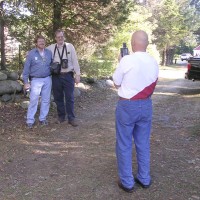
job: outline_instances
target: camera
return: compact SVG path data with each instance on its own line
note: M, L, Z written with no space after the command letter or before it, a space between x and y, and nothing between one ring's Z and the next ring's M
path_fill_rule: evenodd
M30 88L27 88L23 90L24 96L25 97L29 97L30 95Z
M61 66L63 69L67 69L68 67L68 59L62 59Z
M122 57L129 54L128 47L127 49L126 43L123 43L123 47L121 48L120 49L121 57Z

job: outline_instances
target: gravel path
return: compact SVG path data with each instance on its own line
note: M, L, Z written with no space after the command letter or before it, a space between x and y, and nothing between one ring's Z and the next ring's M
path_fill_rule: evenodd
M0 200L127 200L131 199L144 200L200 200L200 150L199 146L200 138L200 108L199 104L200 100L200 82L195 82L184 80L184 74L186 70L184 66L179 66L175 67L168 67L160 69L160 77L154 96L153 94L154 109L153 126L151 140L151 172L153 180L152 186L147 190L137 187L134 193L128 194L119 189L117 185L116 157L115 156L115 131L114 116L115 106L117 99L116 91L110 89L102 90L93 87L83 94L80 98L76 100L76 111L80 125L76 128L71 127L67 123L61 124L55 124L56 111L52 109L50 115L50 125L47 127L36 126L32 131L26 129L24 125L24 117L25 111L20 108L16 105L9 105L0 107L0 123L1 127L0 144ZM133 158L134 173L137 169L135 154Z

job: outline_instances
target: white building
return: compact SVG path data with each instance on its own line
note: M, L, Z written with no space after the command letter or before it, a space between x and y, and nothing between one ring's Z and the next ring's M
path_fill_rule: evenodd
M16 55L17 54L19 53L19 47L20 43L14 38L9 35L9 32L7 27L4 28L5 40L5 48L6 60L12 60Z
M197 47L193 49L193 56L197 56L200 57L200 45L198 46Z

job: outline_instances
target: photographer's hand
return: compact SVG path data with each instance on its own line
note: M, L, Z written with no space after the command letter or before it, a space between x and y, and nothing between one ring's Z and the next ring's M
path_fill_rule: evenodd
M119 63L122 57L120 53L118 56L118 61Z

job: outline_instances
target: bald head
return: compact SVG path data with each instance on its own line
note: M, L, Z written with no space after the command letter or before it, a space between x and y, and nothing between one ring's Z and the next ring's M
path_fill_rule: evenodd
M146 51L146 49L149 43L148 41L148 37L147 33L141 30L137 31L133 33L131 41L132 49L134 52L139 51Z

